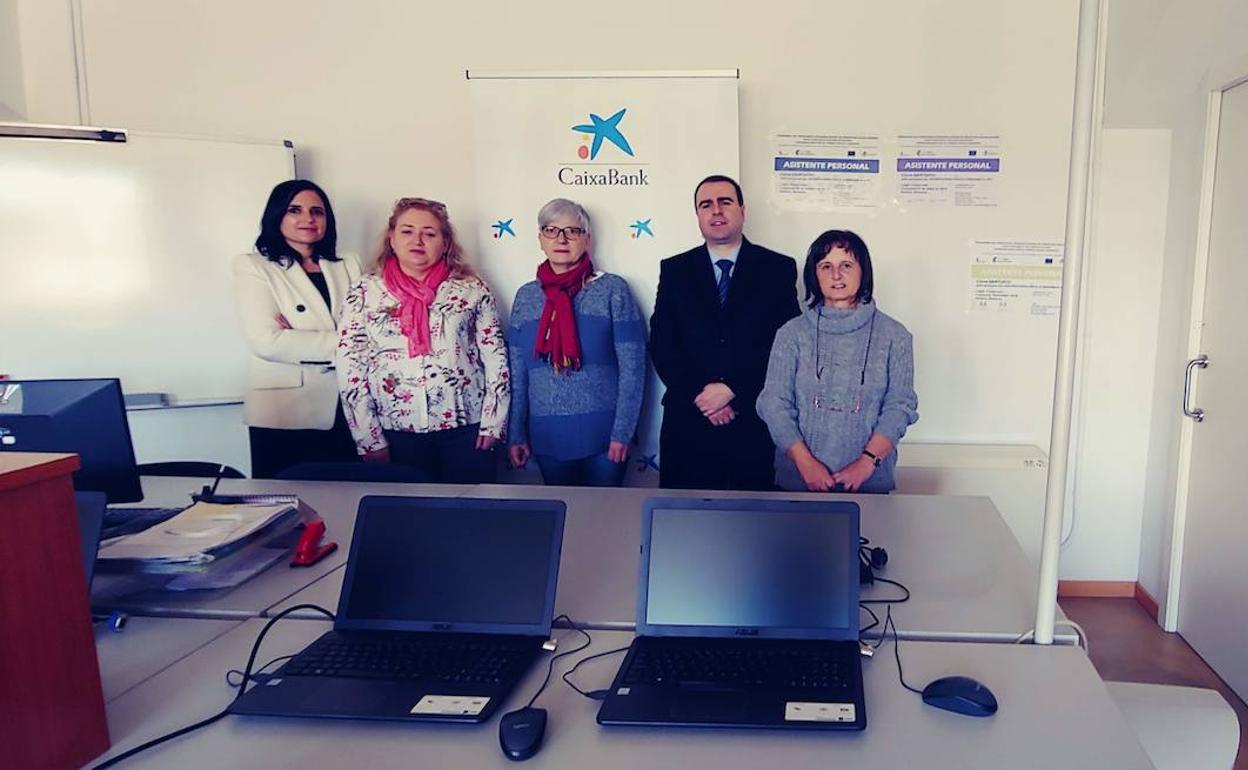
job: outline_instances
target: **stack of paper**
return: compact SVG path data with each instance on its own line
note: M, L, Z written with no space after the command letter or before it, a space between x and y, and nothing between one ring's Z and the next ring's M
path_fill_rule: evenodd
M293 527L299 520L298 504L285 503L266 505L229 504L197 502L179 514L144 531L110 540L101 546L98 557L106 566L111 561L113 567L127 566L146 571L176 571L183 569L201 567L251 542Z

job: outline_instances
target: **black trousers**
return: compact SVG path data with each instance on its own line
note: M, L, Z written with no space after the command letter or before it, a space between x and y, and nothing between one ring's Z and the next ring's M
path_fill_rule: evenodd
M498 475L494 450L486 451L476 450L475 445L480 428L479 423L451 429L422 433L395 431L384 431L389 447L391 462L409 465L423 471L432 483L455 483L462 484L493 483Z
M274 478L280 471L301 463L324 462L357 462L359 457L340 404L337 409L333 426L329 430L309 429L282 429L249 427L250 450L253 479Z
M713 426L696 409L665 406L660 435L660 487L667 488L770 491L775 489L774 456L775 447L764 423L753 410L739 410L736 420L724 426Z

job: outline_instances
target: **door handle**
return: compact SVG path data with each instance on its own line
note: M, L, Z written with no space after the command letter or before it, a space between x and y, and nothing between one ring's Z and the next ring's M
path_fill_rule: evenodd
M1189 417L1198 423L1203 421L1204 417L1204 410L1200 408L1193 408L1189 407L1189 402L1191 389L1193 369L1198 368L1205 369L1208 365L1208 355L1202 354L1197 357L1188 361L1186 367L1183 401L1183 412L1185 416Z

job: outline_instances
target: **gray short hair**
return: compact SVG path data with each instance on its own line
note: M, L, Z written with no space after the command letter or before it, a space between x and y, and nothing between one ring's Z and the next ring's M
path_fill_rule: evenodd
M588 212L579 204L568 199L556 198L545 204L540 210L537 217L539 229L548 225L557 217L564 215L579 218L580 226L588 233L592 235L590 218Z

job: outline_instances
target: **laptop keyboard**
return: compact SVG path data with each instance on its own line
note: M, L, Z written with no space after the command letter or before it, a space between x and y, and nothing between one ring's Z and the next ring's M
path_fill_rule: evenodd
M320 676L411 681L412 680L470 684L500 684L516 676L529 660L535 646L516 640L466 639L462 637L416 636L409 638L389 637L374 639L353 638L329 633L282 667L281 675Z
M620 683L627 686L647 685L770 690L839 689L848 687L849 668L844 664L844 650L808 647L801 648L751 644L704 648L684 647L670 648L659 646L639 647Z

